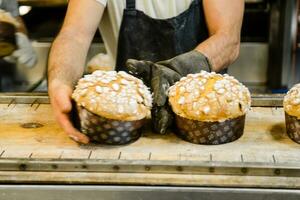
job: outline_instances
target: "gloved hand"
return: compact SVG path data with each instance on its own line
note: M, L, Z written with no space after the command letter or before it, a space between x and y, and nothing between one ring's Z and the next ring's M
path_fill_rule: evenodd
M37 60L37 56L33 48L29 39L24 33L18 32L15 34L16 36L17 45L18 49L13 52L12 55L5 57L4 59L9 62L18 62L18 63L30 68L32 67L36 64Z
M172 124L173 118L173 113L168 103L167 99L168 91L169 87L186 75L200 72L202 70L211 71L211 67L207 58L201 53L195 50L179 55L171 59L154 63L147 61L141 61L130 59L126 62L126 66L129 72L133 75L143 80L146 85L151 88L153 94L153 98L152 119L154 131L161 134L165 134L168 127Z

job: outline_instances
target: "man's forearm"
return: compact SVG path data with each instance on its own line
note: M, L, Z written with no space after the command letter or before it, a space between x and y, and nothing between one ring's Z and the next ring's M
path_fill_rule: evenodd
M244 9L244 0L231 0L229 4L228 1L220 0L203 0L204 11L205 15L205 19L207 24L210 37L202 43L198 45L196 49L202 53L207 57L211 64L212 70L217 72L225 68L230 64L238 57L240 45L240 38Z
M102 15L104 11L104 6L94 0L70 0L68 6L67 14L66 15L63 26L61 31L53 43L50 53L49 57L48 68L48 80L50 87L53 81L58 80L59 82L64 83L72 87L76 84L77 80L82 76L84 68L86 56L91 42L101 19Z
M88 45L80 42L81 41L76 40L72 34L62 33L57 37L53 43L49 57L48 68L48 81L50 86L53 81L58 80L72 87L83 74L85 61L88 49Z
M240 44L240 40L239 36L233 36L229 34L225 33L218 33L213 35L202 43L197 46L196 50L202 53L209 59L212 69L212 71L217 71L217 72L225 68L230 64L238 57L239 53Z

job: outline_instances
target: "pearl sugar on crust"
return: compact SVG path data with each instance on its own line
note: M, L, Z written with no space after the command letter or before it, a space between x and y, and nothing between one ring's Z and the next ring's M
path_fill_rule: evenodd
M87 75L80 79L71 97L76 101L78 106L82 106L93 113L106 118L112 119L129 121L142 119L150 116L150 112L152 104L152 96L148 88L144 85L142 81L127 73L122 71L118 72L114 71L105 71L97 70L91 74Z
M223 75L212 72L201 71L200 73L194 74L190 74L182 78L172 86L169 88L169 102L175 114L185 118L203 121L223 121L229 118L234 118L244 115L250 107L251 101L250 92L244 85L228 74Z
M285 112L286 112L290 115L298 117L299 120L300 118L300 83L299 83L295 85L287 92L287 93L284 98L283 103L284 108Z

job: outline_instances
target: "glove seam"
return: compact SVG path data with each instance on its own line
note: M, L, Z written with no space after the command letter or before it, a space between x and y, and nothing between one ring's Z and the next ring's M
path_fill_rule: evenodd
M209 72L212 72L212 66L211 68L212 65L209 59L204 55L206 61L208 65Z

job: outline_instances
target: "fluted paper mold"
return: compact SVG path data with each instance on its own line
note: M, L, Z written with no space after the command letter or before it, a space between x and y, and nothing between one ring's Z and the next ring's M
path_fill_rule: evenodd
M182 139L192 143L199 144L214 145L228 143L238 139L243 135L245 120L245 115L235 118L231 119L221 122L208 122L192 120L181 117L176 114L176 127L177 125L176 134Z
M80 128L81 132L87 135L93 143L94 142L104 144L114 145L118 145L127 144L136 141L141 135L141 127L144 125L145 119L133 121L124 121L109 119L97 115L80 106L77 106L78 114L79 112Z
M290 115L285 112L285 115L286 129L288 137L297 143L299 143L300 145L300 121L297 117L293 116Z

